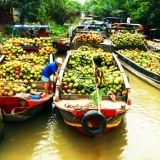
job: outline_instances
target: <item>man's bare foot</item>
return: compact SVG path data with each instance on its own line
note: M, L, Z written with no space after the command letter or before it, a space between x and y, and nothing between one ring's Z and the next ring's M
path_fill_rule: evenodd
M40 96L44 98L45 97L50 97L50 95L44 93Z
M53 91L49 91L49 94L53 94L54 96L54 92Z
M44 95L44 97L48 98L52 97L49 95Z

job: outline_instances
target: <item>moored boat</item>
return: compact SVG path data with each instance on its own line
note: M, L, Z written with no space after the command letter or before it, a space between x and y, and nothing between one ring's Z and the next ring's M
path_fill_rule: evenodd
M158 55L158 54L148 51L138 50L137 49L133 50L134 49L130 50L125 49L127 50L119 50L115 51L116 54L122 65L131 72L135 75L140 78L146 82L159 89L160 89L160 58Z
M45 38L37 39L33 43L33 39L32 39L33 46L29 43L25 45L21 46L26 39L22 38L12 38L8 40L8 44L6 43L3 47L2 55L0 58L0 107L2 114L2 121L23 121L33 117L44 109L52 106L53 98L53 94L51 94L47 97L43 97L42 93L43 93L44 89L43 88L44 84L41 80L41 73L45 65L49 63L53 62L54 57L53 48L49 46L45 47L41 47L41 49L35 49L35 42L36 42L42 45L41 40L45 41ZM28 39L27 39L28 42L32 40ZM47 39L50 40L50 38Z
M50 97L43 97L39 95L33 95L21 93L13 96L0 96L0 106L2 114L2 121L8 121L12 122L13 121L23 121L29 119L33 117L39 113L43 110L48 107L51 107L53 100L53 94L50 95Z
M79 131L87 135L91 136L95 136L100 134L106 132L112 128L118 126L125 114L131 107L130 86L127 76L124 71L122 67L115 54L111 52L105 52L105 50L112 50L107 47L103 49L97 48L95 46L102 46L99 44L95 44L93 49L93 50L89 48L87 52L88 46L81 46L82 52L80 49L68 51L66 58L64 62L61 70L59 74L62 80L62 86L57 81L56 86L56 90L54 100L54 104L58 109L64 119L64 121L66 124L75 128ZM106 63L104 63L105 72L105 76L108 81L108 86L110 91L111 91L115 94L116 100L112 99L109 95L104 95L101 105L97 108L92 106L91 100L92 94L94 90L94 72L92 64L92 59L94 54L99 54L105 56ZM121 82L116 84L116 77L121 79ZM114 79L112 73L119 73ZM70 75L73 75L69 78L72 79L71 81L65 77ZM113 90L113 87L116 88L119 84L119 88ZM85 65L83 67L82 61Z
M70 45L69 40L67 41L59 40L55 40L53 43L53 47L57 49L57 52L65 51L66 53L69 49L70 51Z

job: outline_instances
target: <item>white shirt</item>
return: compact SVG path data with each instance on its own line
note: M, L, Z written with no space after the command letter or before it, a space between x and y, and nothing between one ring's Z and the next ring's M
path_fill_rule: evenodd
M130 23L131 18L129 16L127 19L127 24L131 24Z

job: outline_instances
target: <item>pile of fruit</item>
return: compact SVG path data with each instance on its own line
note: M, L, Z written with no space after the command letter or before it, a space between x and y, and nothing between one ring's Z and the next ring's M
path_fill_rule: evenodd
M72 51L65 70L64 73L62 81L62 94L82 94L91 95L95 89L96 85L94 77L94 73L93 56L100 56L103 60L102 64L102 68L104 72L105 78L108 85L109 90L113 92L115 94L119 96L121 96L123 91L123 85L124 83L122 74L118 69L114 59L112 53L108 52L105 52L101 49L93 48L85 46L81 46L79 49L75 50Z
M12 38L8 39L2 47L2 55L6 55L5 56L1 62L0 69L0 86L1 84L0 92L0 96L12 96L20 92L28 93L31 91L37 91L36 83L35 85L34 82L39 81L41 81L41 73L45 66L50 62L49 57L51 56L48 56L57 50L52 47L52 38L50 37L42 37L40 38L29 39L25 38ZM23 47L25 46L30 47L30 50L24 50ZM37 50L31 50L36 46L38 46Z
M0 65L0 81L11 81L20 82L27 81L31 82L36 81L40 81L41 79L41 73L44 67L44 65L37 65L26 62L14 61L12 62L7 62Z
M51 37L47 37L33 38L23 38L19 37L17 38L11 38L6 41L7 44L10 44L14 46L52 46L52 43L53 41Z
M145 39L144 35L136 33L132 34L130 33L126 33L124 34L112 34L110 37L110 39L114 45L119 46L132 45L136 46L134 45L142 45L147 44L147 40Z
M48 63L49 55L45 53L47 52L29 51L23 51L22 49L22 52L20 52L13 54L10 53L10 54L5 55L4 62L3 60L2 64L6 63L6 61L10 62L11 61L13 62L14 61L27 62L32 64L30 64L31 66L35 64L44 65Z
M49 49L47 50L43 49L45 48L40 49L37 51L27 51L23 50L20 46L14 46L7 44L3 46L3 50L2 53L5 54L5 57L1 63L0 68L0 80L11 81L22 81L27 80L31 82L41 80L41 73L45 65L47 65L49 62Z
M21 93L19 92L26 93L30 93L32 91L37 91L37 85L35 84L29 84L21 83L20 85L16 83L8 82L9 83L5 82L0 82L0 96L12 96L16 94L17 93Z
M160 56L158 59L158 54L155 54L148 51L143 51L138 49L130 50L127 49L123 50L119 50L117 51L126 57L130 59L139 65L149 70L150 71L160 75Z
M2 46L2 54L6 55L9 54L14 54L18 53L19 54L26 53L26 52L22 47L26 46L30 46L30 47L34 46L38 46L41 48L39 49L40 55L52 54L50 53L56 52L56 50L52 45L52 41L51 37L43 37L41 38L30 39L24 38L12 38L8 39L5 43L6 44Z
M90 32L88 33L79 33L75 36L74 41L75 42L82 42L97 43L103 43L104 42L104 38L99 36L97 33L94 33Z

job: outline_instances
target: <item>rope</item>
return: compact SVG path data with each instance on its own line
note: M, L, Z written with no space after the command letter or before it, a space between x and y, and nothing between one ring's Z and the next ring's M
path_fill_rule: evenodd
M160 59L160 57L152 54L152 53L156 54L156 52L151 51L146 45L142 39L140 35L139 37L139 33L138 36L147 50L148 51L150 52L152 56Z

